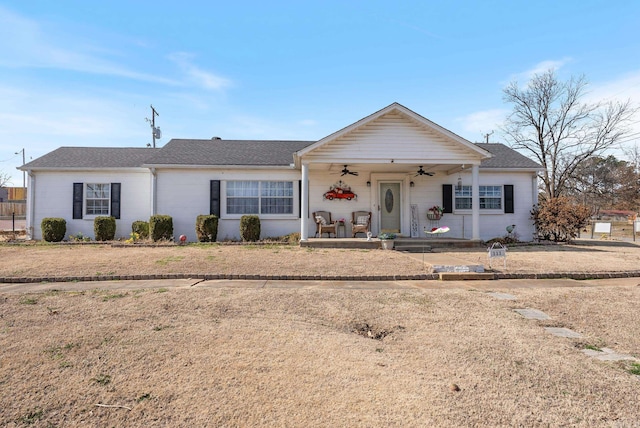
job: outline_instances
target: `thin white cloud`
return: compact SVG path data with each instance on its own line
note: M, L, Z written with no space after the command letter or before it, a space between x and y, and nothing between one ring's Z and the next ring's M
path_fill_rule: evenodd
M168 58L179 66L187 76L189 80L198 86L208 90L218 91L226 88L231 85L231 81L227 79L210 72L205 71L193 64L192 60L195 57L191 54L183 52L177 52L168 56Z
M496 133L510 111L506 109L491 109L471 113L465 116L456 119L456 122L460 124L465 131L471 136L475 136L472 140L480 142L485 142L483 135L496 131ZM490 142L492 141L490 137Z
M50 68L121 77L130 79L176 86L181 84L178 81L151 74L138 72L114 62L95 55L96 52L106 53L107 49L97 46L83 46L70 40L75 39L69 36L65 42L60 41L65 37L65 32L54 27L49 28L0 6L0 62L0 66L18 68Z
M511 82L515 81L521 84L526 84L534 75L538 74L542 74L549 70L558 70L568 63L572 61L572 60L569 56L559 60L545 60L535 64L532 68L518 73L512 74L507 82L502 82L505 86Z
M587 88L587 93L584 100L591 102L602 101L610 101L614 100L621 101L632 100L636 105L640 105L640 70L636 70L612 80L604 82L591 82Z

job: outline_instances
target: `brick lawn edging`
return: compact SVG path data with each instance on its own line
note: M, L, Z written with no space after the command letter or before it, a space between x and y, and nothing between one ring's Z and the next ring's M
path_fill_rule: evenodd
M362 276L356 275L352 276L346 275L259 275L237 274L165 274L143 275L113 275L91 276L19 277L0 277L0 283L23 283L107 281L144 280L183 279L218 280L277 280L318 281L389 281L412 280L439 280L440 276L436 273L430 274L402 275L374 275ZM579 272L557 273L493 273L493 280L510 279L572 279L577 280L623 278L640 277L640 270L634 271L610 272L597 272L591 273Z

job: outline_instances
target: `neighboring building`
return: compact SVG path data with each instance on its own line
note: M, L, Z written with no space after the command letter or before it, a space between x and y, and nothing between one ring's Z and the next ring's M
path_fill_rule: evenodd
M93 235L93 219L98 215L111 215L117 218L117 237L128 237L133 220L146 220L154 213L173 216L175 234L194 240L196 215L213 213L219 216L218 240L239 238L239 224L242 214L258 214L261 220L262 236L279 236L299 231L303 240L313 237L316 227L311 213L319 210L330 211L334 219L349 219L353 211L372 211L372 233L388 230L411 236L434 224L425 217L430 206L441 205L446 213L440 224L450 227L449 238L485 240L506 234L505 226L515 224L521 240L532 239L534 229L529 210L537 203L537 172L541 169L539 165L502 144L473 144L399 104L395 103L318 141L269 141L172 139L164 148L112 148L62 147L21 167L28 175L27 225L33 239L41 239L40 223L43 217L61 217L67 219L67 233ZM326 199L324 194L336 187L348 187L357 197Z
M624 210L620 210L608 209L610 210L601 209L597 214L595 220L601 220L622 221L626 221L630 224L637 219L637 213L634 211Z
M26 200L26 189L22 187L0 187L0 202L17 202Z

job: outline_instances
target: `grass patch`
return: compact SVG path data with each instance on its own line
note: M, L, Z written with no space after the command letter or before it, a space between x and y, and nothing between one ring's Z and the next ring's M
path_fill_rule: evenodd
M154 261L158 264L164 266L171 262L178 262L182 261L185 257L186 256L170 256Z
M100 385L104 386L108 385L111 381L111 376L107 374L101 374L96 377L97 378L92 378L91 380Z
M628 369L627 370L629 373L638 376L640 376L640 363L631 363Z
M31 410L30 410L25 414L21 417L17 418L15 422L26 425L30 425L34 424L39 421L43 417L44 413L43 409L37 407Z
M145 393L136 399L137 404L145 400L151 399L151 394L149 393Z
M32 297L22 297L19 301L20 304L27 305L34 305L38 303L38 301L36 298Z
M155 291L155 293L163 293L168 292L168 289L166 288L160 288Z
M105 295L102 297L102 301L108 301L125 297L127 296L127 293L115 293L113 294L109 294Z
M62 368L68 368L74 366L70 362L65 359L66 355L65 352L69 351L74 348L78 346L77 344L73 343L68 343L61 347L59 346L53 346L44 350L45 354L47 354L51 359L56 360L61 360L59 367Z
M593 345L589 344L585 344L583 348L583 349L594 350L592 351L602 352L602 350L600 347Z

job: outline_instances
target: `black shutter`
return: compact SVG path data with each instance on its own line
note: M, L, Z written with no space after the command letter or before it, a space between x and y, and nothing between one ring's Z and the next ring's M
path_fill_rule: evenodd
M210 214L215 215L220 219L220 180L210 180Z
M72 212L73 212L72 219L83 219L83 183L73 183L73 201Z
M450 184L443 184L442 192L443 196L442 205L444 213L453 213L453 186Z
M121 211L121 183L111 183L111 216L117 219L120 219Z
M507 213L514 213L514 186L512 185L504 185L504 212Z
M299 218L303 217L302 216L302 208L303 210L302 201L302 180L299 180L298 182L298 186L299 194L298 192L299 202Z

